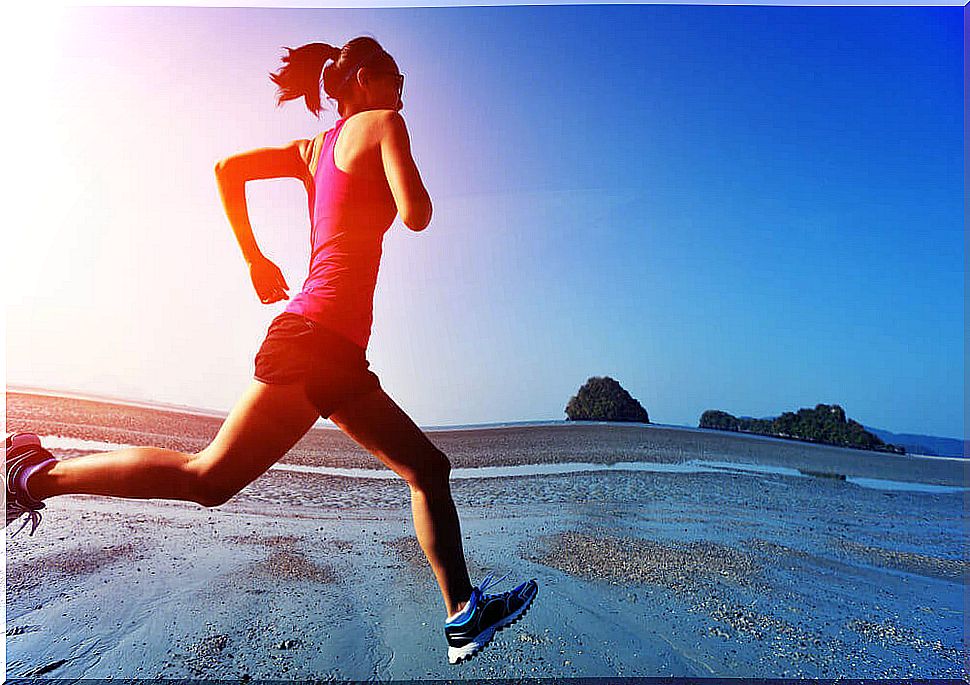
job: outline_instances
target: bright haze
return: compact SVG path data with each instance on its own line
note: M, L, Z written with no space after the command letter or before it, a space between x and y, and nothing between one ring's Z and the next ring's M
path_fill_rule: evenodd
M694 426L707 408L760 417L821 403L839 403L856 421L894 431L964 437L964 275L962 135L962 12L960 7L802 7L616 5L354 9L71 8L23 26L16 66L23 126L13 135L19 178L5 229L6 382L228 411L252 378L253 357L271 320L286 304L260 305L218 197L212 166L231 153L312 136L334 124L332 108L315 120L297 100L277 109L269 72L279 68L283 47L370 35L381 41L405 72L404 109L416 160L434 203L433 221L423 233L411 233L398 219L385 238L368 358L389 394L421 425L559 419L569 398L589 376L611 375L641 401L654 422ZM248 183L251 218L259 245L283 270L294 296L306 276L310 248L306 196L300 182L292 179Z

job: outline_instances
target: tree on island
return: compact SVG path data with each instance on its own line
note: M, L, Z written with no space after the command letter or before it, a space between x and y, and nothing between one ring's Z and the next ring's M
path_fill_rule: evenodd
M637 400L630 395L615 379L608 377L591 377L569 401L565 409L567 420L619 421L649 423L648 413Z
M748 432L777 437L789 438L840 446L905 454L905 447L885 443L877 436L869 432L859 423L846 417L844 410L840 405L817 404L814 409L800 408L797 413L785 412L780 416L772 419L738 418L719 410L708 410L702 414L699 424L699 428Z

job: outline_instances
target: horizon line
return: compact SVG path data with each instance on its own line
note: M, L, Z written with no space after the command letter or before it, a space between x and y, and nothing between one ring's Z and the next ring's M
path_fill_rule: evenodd
M4 386L7 392L92 401L134 407L217 418L226 418L230 412L201 407L155 401L92 392L8 383ZM614 424L618 422L592 420L579 422L565 419L537 419L492 421L473 423L423 425L418 427L429 430L441 430L465 428L507 427L531 424L560 424L581 423L586 425L595 423ZM693 430L705 430L695 426L649 422L643 425ZM337 427L331 425L328 429L341 430Z
M82 391L6 383L5 392L40 395L118 404L135 407L227 419L229 412L202 407L146 400L115 395L100 394ZM531 424L591 424L595 423L614 424L619 422L601 421L571 421L567 418L559 419L550 418L544 419L509 420L451 424L419 425L421 429L438 430L521 426ZM902 433L878 428L895 436L920 436L938 438L967 442L966 438L920 433ZM697 426L678 424L671 424L648 421L645 425L659 427L693 430L711 430ZM741 416L737 418L762 420L775 417L762 417ZM340 430L332 422L326 429ZM869 431L874 427L862 425ZM330 421L321 417L318 421ZM310 428L319 428L316 423Z
M210 408L141 399L122 396L59 388L54 388L8 383L5 387L6 392L47 396L118 404L135 407L218 418L226 418L230 412ZM568 423L567 419L551 419L510 420L473 423L444 424L420 426L427 429L442 429L462 427L507 425L518 425L532 423ZM669 425L676 427L690 428L690 426Z

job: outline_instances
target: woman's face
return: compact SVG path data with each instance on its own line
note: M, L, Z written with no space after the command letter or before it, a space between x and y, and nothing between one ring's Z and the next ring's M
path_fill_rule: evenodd
M370 69L371 77L369 84L371 104L379 108L399 110L403 107L403 89L404 77L394 64L387 67Z

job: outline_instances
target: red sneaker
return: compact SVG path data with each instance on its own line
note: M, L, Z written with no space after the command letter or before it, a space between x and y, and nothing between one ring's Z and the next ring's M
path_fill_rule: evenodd
M41 519L40 509L46 508L42 501L33 498L18 482L21 475L26 468L43 465L58 460L42 447L39 438L35 433L8 433L5 440L6 461L5 484L6 507L7 517L5 527L23 515L27 515L22 524L11 536L16 535L30 522L32 526L29 534L33 535Z

